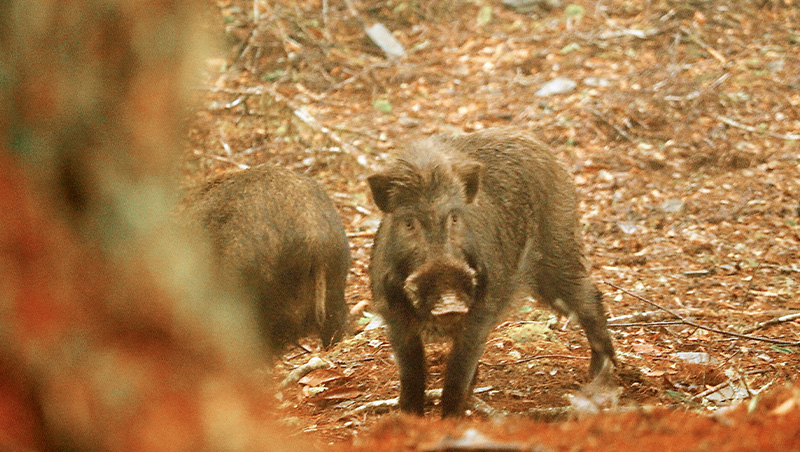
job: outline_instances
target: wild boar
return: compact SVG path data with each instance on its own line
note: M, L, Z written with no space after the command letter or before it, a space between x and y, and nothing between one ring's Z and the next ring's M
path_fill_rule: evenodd
M587 335L592 352L590 374L609 372L614 355L599 291L590 279L583 254L575 190L568 173L545 145L523 132L500 128L461 136L437 136L413 143L382 171L367 178L374 201L384 215L375 237L370 264L371 287L377 311L385 319L400 375L400 409L423 415L426 371L423 341L428 332L443 333L454 340L447 364L441 404L443 417L462 414L474 383L478 361L487 337L510 300L529 294L561 312L576 317Z
M348 243L341 220L331 200L315 181L287 169L271 165L262 165L238 172L223 174L211 180L191 195L188 208L208 233L223 267L229 274L234 274L258 299L259 323L268 346L275 350L294 342L314 331L318 332L325 347L340 340L344 332L347 312L344 296L345 284L350 263Z

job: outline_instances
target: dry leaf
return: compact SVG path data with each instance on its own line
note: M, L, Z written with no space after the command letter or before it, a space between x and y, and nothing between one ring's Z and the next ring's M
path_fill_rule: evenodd
M350 377L343 374L337 369L324 368L322 369L317 369L308 373L298 381L299 384L309 386L318 386L338 380L349 379Z
M661 355L662 353L661 351L651 344L647 343L635 343L631 346L633 353L652 355Z
M355 387L346 386L344 387L335 388L323 391L308 398L307 400L312 403L318 403L326 401L338 401L352 399L358 397L363 394L363 391Z

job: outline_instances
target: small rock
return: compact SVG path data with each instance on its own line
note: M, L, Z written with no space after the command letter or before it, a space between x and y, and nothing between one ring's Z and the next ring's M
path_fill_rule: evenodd
M615 182L615 178L613 174L608 171L604 169L598 172L597 177L599 181L606 183L611 183Z
M577 83L571 79L559 77L544 84L540 89L535 92L535 96L543 97L557 94L561 94L569 92L575 89L577 85Z
M682 212L685 208L685 203L681 200L677 198L670 198L663 202L660 207L663 212L668 213L678 213Z
M597 77L587 77L583 79L583 83L588 86L595 87L607 87L611 86L611 81L605 78Z
M689 363L694 364L714 364L718 362L717 360L709 356L708 353L702 352L676 352L671 355L674 356Z
M715 392L705 396L705 399L718 404L735 402L743 400L750 396L747 389L737 385L731 384Z
M398 123L402 126L406 128L413 128L419 126L421 122L419 119L413 118L407 116L403 116L398 119Z
M368 331L380 328L384 328L385 324L384 320L378 315L373 315L373 316L367 325L365 326L364 331Z
M405 51L402 45L382 23L375 23L372 26L365 28L365 32L374 43L390 58L398 58L405 55Z
M617 227L625 234L632 234L636 233L639 229L638 225L634 222L630 221L621 221L617 223Z
M766 63L766 69L774 74L783 70L786 65L786 61L782 58L777 60L773 60Z

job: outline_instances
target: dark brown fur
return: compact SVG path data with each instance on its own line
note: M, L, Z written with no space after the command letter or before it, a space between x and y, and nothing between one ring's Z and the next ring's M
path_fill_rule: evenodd
M434 319L429 312L437 300L416 301L417 293L441 293L448 282L474 280L474 287L465 287L463 282L453 291L463 297L468 309L455 330L449 329L454 341L446 372L442 400L443 416L458 415L464 410L486 338L506 306L513 298L529 294L564 313L576 316L586 333L592 349L590 372L593 376L609 368L614 356L599 292L590 279L582 251L575 190L569 176L547 147L524 133L502 129L455 137L438 136L412 144L385 170L368 178L375 202L385 214L375 239L370 267L374 303L385 320L400 372L400 406L403 411L423 414L425 379L425 362L422 336ZM425 277L439 266L456 269L452 262L463 262L468 268L462 278ZM426 292L417 287L420 280L438 286ZM408 279L414 280L413 291L408 291Z
M348 243L341 220L332 202L316 182L286 169L270 165L264 165L242 171L218 176L193 194L189 202L193 217L199 219L208 233L225 269L236 273L260 300L261 325L271 347L278 348L293 342L313 331L319 331L324 347L340 340L344 331L346 316L344 289L350 262Z

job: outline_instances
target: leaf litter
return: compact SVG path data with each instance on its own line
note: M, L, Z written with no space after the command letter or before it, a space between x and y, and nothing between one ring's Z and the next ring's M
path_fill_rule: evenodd
M327 351L312 339L286 351L272 372L276 383L317 355L330 363L330 369L313 371L304 385L296 380L276 390L282 401L279 409L320 445L334 443L358 450L415 450L443 443L444 434L459 439L469 427L483 433L472 438L558 450L574 447L596 450L626 450L622 444L655 445L666 450L694 450L699 440L720 450L784 450L797 443L799 420L797 374L800 363L800 342L800 177L800 51L800 5L791 0L756 2L535 2L463 1L447 2L276 0L254 21L251 1L219 0L210 5L211 28L226 39L218 54L209 58L187 139L186 184L215 173L271 161L310 175L325 185L346 225L354 261L346 291L354 334ZM517 334L544 315L539 310L512 309L490 338L479 367L475 410L461 423L437 421L437 395L431 392L425 421L393 414L398 382L391 349L381 327L365 329L371 312L367 265L378 213L370 201L364 177L384 162L388 152L416 136L510 125L527 128L549 144L572 172L579 191L586 249L595 280L613 283L603 288L612 330L620 361L609 400L615 414L575 421L574 404L584 405L589 349L581 333L563 319L546 325L546 334ZM405 56L390 59L364 32L364 23L381 23L405 50ZM448 346L429 343L429 387L439 388ZM575 87L541 97L536 90L557 79L574 81ZM719 332L767 337L781 343L770 343ZM526 417L562 422L531 426ZM679 316L648 306L629 291ZM370 403L383 409L356 411ZM493 413L504 421L486 425Z

